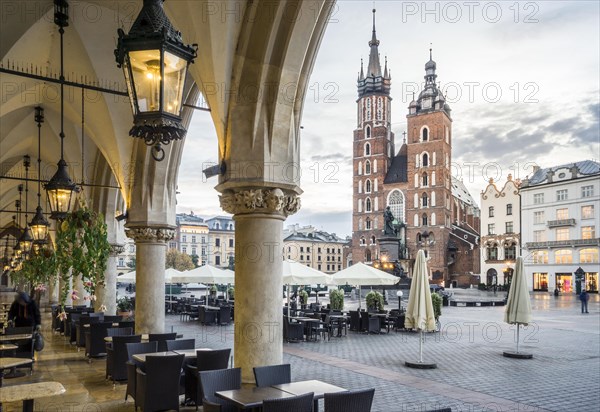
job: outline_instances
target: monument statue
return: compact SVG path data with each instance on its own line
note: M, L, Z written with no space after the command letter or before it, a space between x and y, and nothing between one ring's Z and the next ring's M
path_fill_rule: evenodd
M394 217L392 212L391 211L390 206L387 206L384 212L384 223L385 221L384 230L384 235L389 236L397 236L396 229L394 226Z

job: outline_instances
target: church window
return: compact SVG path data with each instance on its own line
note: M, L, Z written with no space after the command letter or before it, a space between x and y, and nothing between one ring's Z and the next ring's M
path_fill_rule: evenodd
M369 126L366 127L366 133L365 131L366 137L367 139L371 138L371 127Z
M427 142L429 138L429 130L427 126L424 126L422 129L421 135L421 139L423 142Z
M365 182L365 193L371 193L371 182L368 178Z
M423 214L422 217L422 225L424 226L428 226L428 218L427 214Z
M427 173L423 173L422 176L422 186L424 187L428 187L429 182L428 178L428 174Z
M365 201L365 211L367 212L371 212L372 210L372 203L370 198L367 198Z
M365 175L370 175L371 173L371 165L370 161L367 160L365 163Z
M371 147L369 143L365 143L364 150L364 155L366 156L370 156L371 154Z
M366 245L366 241L365 237L361 237L360 240L360 244L361 246L365 246Z
M363 226L363 222L362 218L359 218L358 223L358 229L359 231L362 230Z
M372 221L370 219L366 219L366 230L371 230L372 228Z
M376 240L375 236L371 236L371 245L375 245Z
M400 190L394 189L388 196L388 200L387 204L390 208L390 210L395 219L399 222L405 222L404 212L405 214L405 207L404 196Z
M428 197L427 193L423 193L422 196L422 207L428 207L429 203L428 201Z
M427 167L429 164L429 157L427 153L424 153L422 156L422 165L423 167Z

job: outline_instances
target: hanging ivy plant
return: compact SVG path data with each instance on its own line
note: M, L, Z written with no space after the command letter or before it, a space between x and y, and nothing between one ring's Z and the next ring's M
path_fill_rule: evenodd
M45 248L43 248L36 254L32 254L28 259L24 261L20 270L11 273L11 277L14 284L28 284L32 286L33 290L41 291L41 286L49 283L52 278L55 277L57 270L57 261L56 256L53 250Z
M64 286L61 292L60 301L63 306L70 292L69 285L69 279L81 276L86 291L90 296L90 300L95 300L95 292L96 286L104 281L104 276L110 251L110 245L107 238L107 229L103 216L90 210L85 205L70 213L67 217L58 227L56 239L56 253L59 272L64 282Z

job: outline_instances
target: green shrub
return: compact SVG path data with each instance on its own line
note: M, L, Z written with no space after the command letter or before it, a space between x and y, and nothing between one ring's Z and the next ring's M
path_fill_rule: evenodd
M332 310L343 310L344 304L344 292L338 289L334 289L330 291L329 295L330 301L330 305Z
M438 293L432 292L431 295L432 303L434 311L434 315L436 319L440 317L441 315L442 302L442 298Z
M376 291L370 291L366 296L366 301L368 309L383 310L384 306L384 299L382 294Z

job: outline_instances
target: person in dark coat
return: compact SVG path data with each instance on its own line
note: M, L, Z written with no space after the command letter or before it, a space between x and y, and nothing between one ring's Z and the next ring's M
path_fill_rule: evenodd
M585 290L584 288L579 297L581 301L581 313L589 313L588 310L588 305L589 295L586 289Z
M8 315L8 320L12 322L14 327L23 327L30 326L37 330L41 329L41 318L39 309L35 301L25 292L22 291L17 294L15 299L10 308Z

